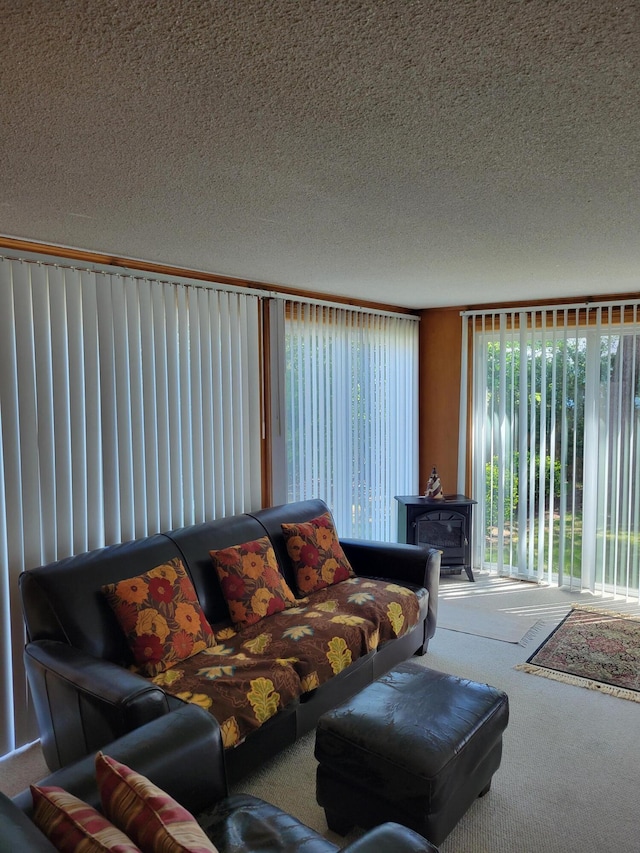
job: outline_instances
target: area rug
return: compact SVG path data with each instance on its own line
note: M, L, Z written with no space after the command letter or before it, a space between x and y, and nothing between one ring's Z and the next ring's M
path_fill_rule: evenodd
M516 666L519 670L595 690L640 703L640 618L577 605L572 609L557 627L529 658L527 662Z

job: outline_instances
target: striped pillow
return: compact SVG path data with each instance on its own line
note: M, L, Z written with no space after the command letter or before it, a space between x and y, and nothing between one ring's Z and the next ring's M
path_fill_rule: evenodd
M146 778L110 757L100 752L96 756L96 775L103 811L108 818L138 844L143 853L218 853L192 815L178 803Z
M33 821L61 853L140 853L140 849L120 830L115 827L102 815L93 808L58 786L40 786L31 785L31 790L34 808Z

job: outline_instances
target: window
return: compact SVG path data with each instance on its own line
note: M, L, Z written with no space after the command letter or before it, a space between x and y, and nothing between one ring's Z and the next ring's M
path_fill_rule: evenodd
M284 325L285 355L286 490L289 501L321 496L332 509L341 535L383 540L396 539L396 494L412 494L417 489L417 428L418 395L417 382L418 324L415 317L388 315L292 301L286 305Z
M640 328L637 303L624 305L586 306L494 313L473 317L473 367L474 371L472 432L474 496L479 500L475 547L477 563L508 574L596 591L638 596L640 553L640 494L637 485L640 472Z
M24 639L17 578L22 569L107 544L261 506L261 407L258 296L178 281L161 281L107 271L71 268L51 263L4 258L0 260L0 546L2 612L0 626L4 688L0 696L0 755L37 736L26 710L28 701L22 657Z

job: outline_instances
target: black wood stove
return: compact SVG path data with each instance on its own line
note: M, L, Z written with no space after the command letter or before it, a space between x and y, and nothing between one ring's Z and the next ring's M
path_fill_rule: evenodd
M428 544L442 550L441 571L444 574L460 573L464 569L470 581L474 581L471 560L472 511L476 501L461 495L448 495L441 499L434 499L421 496L395 496L398 503L398 541L410 544Z

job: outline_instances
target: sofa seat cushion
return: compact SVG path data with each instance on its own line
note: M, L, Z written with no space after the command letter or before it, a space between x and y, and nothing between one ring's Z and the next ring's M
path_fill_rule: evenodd
M238 632L229 627L215 626L218 645L153 678L153 682L179 698L199 704L208 709L220 723L225 747L235 746L272 716L305 693L318 687L385 642L404 635L420 621L427 593L394 583L358 577L324 588L310 596L307 603L282 611Z
M307 603L289 611L280 641L290 657L295 658L294 666L300 677L304 693L313 690L328 681L355 661L373 651L389 640L402 636L418 623L420 611L419 597L414 591L404 586L361 577L357 577L324 588L312 594Z
M234 643L223 642L148 680L183 701L196 704L212 713L220 724L224 747L235 746L277 713L298 701L302 691L300 678L289 660L263 654L254 654L242 644L240 636L230 629ZM260 631L257 626L245 630L259 635ZM277 617L270 617L260 625Z

